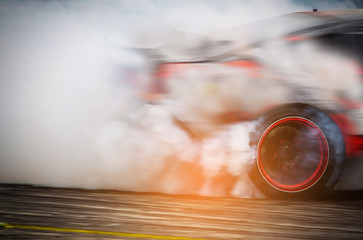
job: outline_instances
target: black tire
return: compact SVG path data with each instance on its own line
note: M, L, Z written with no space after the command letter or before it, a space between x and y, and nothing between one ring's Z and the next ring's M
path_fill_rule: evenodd
M345 156L345 146L343 136L339 128L329 115L316 107L306 104L295 103L282 106L271 111L263 117L254 134L254 144L256 151L256 164L253 168L250 175L252 180L259 189L264 193L269 196L277 198L311 198L316 197L335 184L339 177L341 172Z

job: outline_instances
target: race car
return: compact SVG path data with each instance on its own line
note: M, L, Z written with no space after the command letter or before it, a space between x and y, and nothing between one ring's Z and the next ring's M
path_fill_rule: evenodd
M363 101L361 76L363 68L363 10L343 10L339 11L319 11L295 13L218 33L195 42L195 36L184 38L175 35L163 48L139 50L153 60L153 79L149 85L143 87L142 97L148 101L156 104L166 98L175 100L179 103L172 106L177 124L196 140L210 137L212 133L227 125L245 121L255 121L257 126L250 136L250 144L256 154L255 164L250 170L250 177L255 185L265 194L273 197L294 198L310 198L321 194L328 190L354 190L363 189ZM168 51L168 44L175 41L188 42L191 37L197 46L184 48L180 51Z

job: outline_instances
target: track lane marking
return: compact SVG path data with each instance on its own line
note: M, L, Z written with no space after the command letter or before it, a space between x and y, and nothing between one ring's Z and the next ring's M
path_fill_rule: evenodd
M78 233L87 234L108 235L132 238L145 238L154 239L177 240L212 240L210 239L193 238L187 237L168 236L158 235L147 234L129 233L119 232L105 231L101 231L81 229L71 228L50 227L44 226L28 225L14 224L4 223L0 223L0 229L6 228L7 229L26 229L37 230L48 231L59 232Z

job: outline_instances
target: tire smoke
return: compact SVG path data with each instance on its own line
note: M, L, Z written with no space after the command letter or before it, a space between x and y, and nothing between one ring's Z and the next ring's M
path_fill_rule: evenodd
M256 154L249 144L249 137L257 122L243 122L222 127L211 120L227 108L232 111L241 108L247 111L253 111L254 107L251 103L263 105L272 98L278 103L289 101L290 96L283 86L272 86L268 81L255 86L247 77L245 83L240 81L244 73L227 67L211 67L202 72L191 71L170 81L170 93L160 105L148 104L136 97L135 86L144 86L152 81L149 61L135 52L122 49L114 60L104 36L123 42L156 46L162 44L171 29L186 30L197 33L214 31L230 26L292 11L308 10L304 7L291 5L288 1L281 1L279 8L271 11L271 1L265 1L259 4L252 1L242 7L231 3L224 14L212 8L208 8L203 0L197 7L185 6L176 10L172 4L159 11L164 19L151 14L157 7L148 1L142 8L148 13L141 18L131 18L136 3L119 4L113 1L91 1L87 3L75 1L55 2L30 1L21 3L0 2L1 17L0 40L1 58L0 75L1 79L0 106L1 113L0 126L1 133L0 152L0 182L95 189L109 189L217 196L264 197L250 181L247 174ZM194 139L176 123L176 118L184 121L196 132L207 137L203 139ZM187 21L184 17L185 9L197 9ZM248 9L259 8L261 15L248 15ZM189 23L200 17L210 19L206 22L201 21L194 25ZM224 81L214 79L214 75L224 76ZM166 18L169 25L162 24Z

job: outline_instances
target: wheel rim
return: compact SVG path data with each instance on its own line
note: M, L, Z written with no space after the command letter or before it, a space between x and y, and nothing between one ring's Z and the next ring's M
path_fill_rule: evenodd
M261 137L258 145L257 162L259 170L264 179L273 187L281 191L288 192L296 192L303 191L311 187L318 182L323 175L328 165L329 152L327 139L321 129L314 123L306 118L298 117L288 117L279 120L270 125L265 131Z

